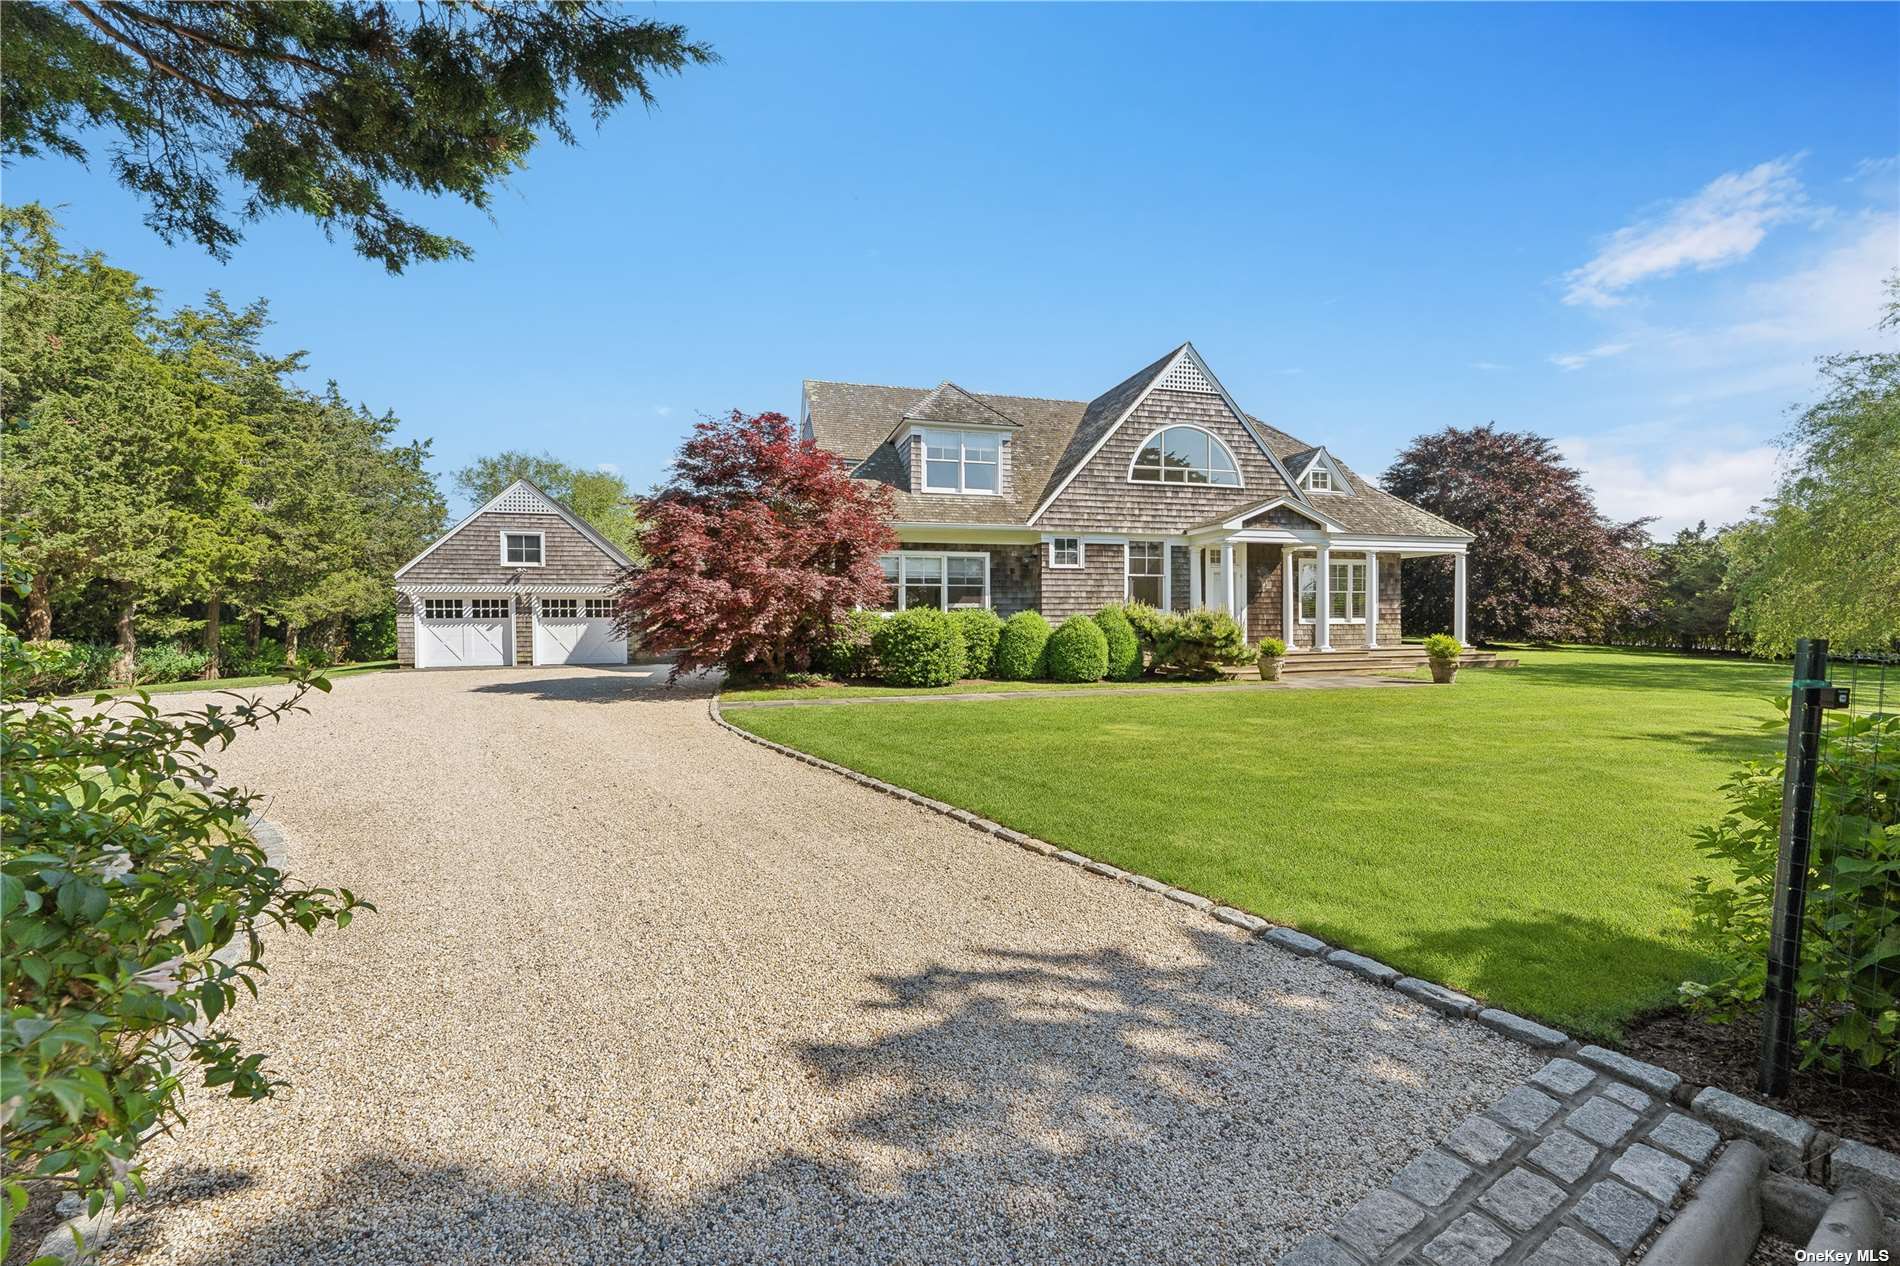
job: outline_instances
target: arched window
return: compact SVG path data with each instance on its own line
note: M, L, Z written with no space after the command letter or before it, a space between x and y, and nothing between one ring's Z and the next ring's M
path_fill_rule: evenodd
M1129 479L1142 482L1240 487L1241 479L1231 453L1219 439L1207 431L1191 426L1171 426L1152 434L1138 450L1131 466Z

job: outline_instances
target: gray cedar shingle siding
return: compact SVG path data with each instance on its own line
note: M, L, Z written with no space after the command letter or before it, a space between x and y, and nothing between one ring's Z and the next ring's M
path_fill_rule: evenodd
M1054 624L1074 614L1091 614L1105 605L1123 600L1125 592L1126 550L1120 544L1088 543L1084 545L1084 566L1080 568L1062 568L1044 567L1042 584L1043 598L1042 614Z

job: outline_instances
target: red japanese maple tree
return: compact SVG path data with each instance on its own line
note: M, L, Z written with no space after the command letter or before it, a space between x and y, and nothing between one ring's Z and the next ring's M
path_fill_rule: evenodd
M795 437L789 418L773 412L749 416L735 409L729 417L703 420L681 449L665 486L641 504L640 548L645 560L623 581L619 595L620 619L652 650L676 655L673 677L710 666L773 677L808 667L813 653L850 608L880 604L885 586L877 558L895 546L888 488L852 479L832 456Z

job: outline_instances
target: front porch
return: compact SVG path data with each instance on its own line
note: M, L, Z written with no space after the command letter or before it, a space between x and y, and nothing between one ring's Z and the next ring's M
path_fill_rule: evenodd
M1400 634L1400 564L1407 558L1450 556L1454 561L1452 637L1468 642L1466 541L1350 536L1309 520L1302 512L1274 507L1250 510L1247 517L1207 525L1187 535L1190 607L1223 610L1235 616L1250 641L1276 636L1288 645L1288 666L1304 657L1364 656L1390 650L1401 658L1423 652L1402 646ZM1378 664L1346 671L1377 670Z

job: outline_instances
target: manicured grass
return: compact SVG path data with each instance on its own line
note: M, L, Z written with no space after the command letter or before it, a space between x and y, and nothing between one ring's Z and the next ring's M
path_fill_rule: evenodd
M972 810L1058 844L1260 914L1580 1033L1612 1037L1623 1020L1674 999L1677 984L1711 966L1688 935L1685 899L1693 876L1710 871L1693 848L1693 831L1719 817L1719 786L1738 760L1773 749L1776 737L1758 728L1789 679L1786 666L1594 648L1522 652L1518 670L1465 670L1453 686L1406 690L1275 691L734 711L728 719L746 729Z
M190 680L133 687L116 688L72 696L89 700L99 694L130 696L141 690L152 695L194 691L211 691L262 686L286 682L290 679L281 675L258 675L254 676L205 680ZM323 675L331 679L396 668L396 660L388 660L342 665L323 670Z
M841 699L921 695L926 696L965 693L993 693L1035 690L1059 691L1085 689L1233 684L1227 679L1145 678L1130 682L1103 681L1080 683L1041 681L999 681L984 679L967 679L945 687L897 687L874 683L833 683L821 685L759 687L721 691L721 701L740 702L771 700Z

